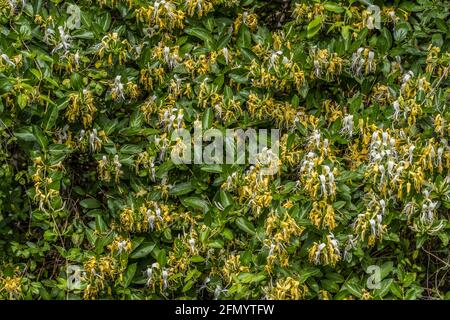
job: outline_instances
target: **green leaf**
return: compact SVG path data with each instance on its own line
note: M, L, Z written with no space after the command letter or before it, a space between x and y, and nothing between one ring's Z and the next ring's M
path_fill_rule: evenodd
M184 30L187 34L198 38L206 42L212 43L213 42L212 38L210 34L206 29L198 27L191 27L193 28L188 28Z
M137 145L124 144L121 148L120 151L120 153L125 154L137 154L141 152L142 152L142 147Z
M222 170L222 165L216 164L213 164L209 165L203 165L200 170L203 171L213 173L220 173L224 170Z
M449 236L448 234L444 232L440 232L439 234L438 232L438 236L440 240L441 240L444 247L447 247L449 242Z
M48 140L46 136L42 130L38 126L34 125L33 127L33 131L35 138L36 136L36 141L37 141L41 148L45 149L46 148L48 144Z
M408 290L405 295L405 300L414 300L421 296L421 294L424 289L419 287L413 287L409 289Z
M330 11L336 13L341 13L345 11L345 9L341 7L337 4L332 2L327 2L323 4L325 10Z
M338 210L342 208L346 205L346 201L338 201L334 203L333 206L334 209Z
M92 198L88 198L81 201L80 200L80 204L83 208L94 209L99 208L101 207L101 203L96 199Z
M4 76L0 74L0 95L1 95L8 92L12 89L13 86L11 82Z
M230 229L226 228L222 231L221 235L224 237L224 238L228 240L232 240L234 237L233 233Z
M389 291L393 282L393 279L386 279L380 282L380 289L376 289L374 294L380 298L383 298Z
M167 258L166 254L165 249L160 249L157 255L157 261L161 267L163 267L165 266L167 262Z
M319 268L313 267L307 267L300 270L298 280L300 283L304 283L305 281L311 277L316 276L321 274L321 272Z
M337 283L342 283L346 280L345 279L341 274L337 273L327 273L326 276L326 278L331 280Z
M224 209L232 205L233 205L234 201L233 198L228 192L221 189L219 192L219 194L220 202Z
M222 249L224 246L224 242L221 240L217 240L219 239L208 242L208 247L218 249Z
M96 240L97 240L97 236L92 229L88 228L85 229L87 240L88 238L89 243L93 246L95 246Z
M198 256L194 256L191 258L191 262L196 263L200 263L205 261L206 260L202 257L197 255Z
M393 263L392 261L388 261L381 265L380 272L380 278L383 279L385 278L394 270Z
M229 77L237 83L246 83L248 80L248 78L242 75L236 74L235 73L232 73L228 74Z
M210 106L210 108L207 108L203 114L202 123L202 128L206 130L210 128L211 128L213 120L214 114L213 110Z
M227 34L220 38L218 41L216 46L217 50L220 50L227 46L227 45L230 41L232 37L230 33L227 33Z
M184 205L192 208L202 210L204 214L205 213L209 211L209 206L208 202L200 198L196 197L189 197L181 200Z
M388 51L391 48L392 44L392 36L390 32L387 28L382 28L380 37L378 37L377 46L381 53L382 52L383 53Z
M17 102L20 108L22 109L26 107L28 103L28 96L27 96L24 94L19 94L17 97Z
M70 79L72 87L73 88L77 90L79 90L82 88L83 84L83 80L80 74L76 72L73 72L71 75Z
M338 284L332 280L328 279L322 279L320 282L323 288L328 291L331 292L335 293L339 291L339 287L340 288Z
M55 104L50 106L46 113L43 122L43 127L45 131L47 131L54 127L55 123L56 125L56 119L57 121L59 111L58 110L58 106Z
M51 241L51 242L56 240L57 238L57 234L51 230L46 230L44 233L44 239L47 241Z
M322 16L318 16L308 24L307 29L307 38L311 38L315 36L320 30L322 26L323 20Z
M194 284L194 281L190 280L183 286L182 291L182 292L186 292L190 290Z
M169 191L170 196L171 195L175 195L178 196L187 194L188 193L189 193L195 189L192 184L191 182L185 182L177 184Z
M355 281L350 281L346 283L345 282L344 286L352 295L358 298L361 298L362 296L362 290L358 283Z
M32 128L30 127L22 127L14 132L14 134L18 139L29 142L34 141L36 141L36 138L32 131Z
M125 272L123 280L123 284L124 288L127 288L130 284L136 272L137 267L137 263L135 263L128 266Z
M409 28L407 23L403 22L396 24L396 26L394 32L394 37L395 41L400 42L405 39L408 33Z
M402 299L403 299L403 295L401 287L395 282L392 282L390 287L391 291L397 298Z
M108 226L107 225L100 214L98 214L95 216L96 228L97 230L101 232L106 232L108 230Z
M30 72L37 78L35 79L42 80L42 75L41 71L38 70L34 68L32 68L31 70L30 68Z
M262 273L255 274L249 273L243 273L239 274L238 278L241 282L246 284L253 283L258 283L266 279L266 275Z
M130 256L130 258L135 259L137 259L145 257L151 253L154 248L155 248L156 244L152 242L150 243L143 242L136 250L134 250Z
M249 49L247 48L241 48L241 51L242 55L246 60L246 61L250 62L254 60L258 61L259 60L255 53Z
M75 30L72 34L73 37L76 38L81 39L90 40L95 38L94 33L90 31L84 31L80 29L79 30Z
M101 27L104 32L106 32L109 30L111 23L111 16L109 12L107 11L106 10L105 14L98 18L97 22Z
M244 231L252 235L255 235L255 229L253 225L245 218L244 217L240 217L236 219L236 223L239 228Z
M237 46L241 48L245 48L250 47L251 43L251 34L249 28L245 25L241 25L240 29L239 29L237 41Z

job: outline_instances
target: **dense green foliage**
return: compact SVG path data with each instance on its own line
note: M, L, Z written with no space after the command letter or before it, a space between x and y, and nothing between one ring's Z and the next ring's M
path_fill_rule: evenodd
M177 298L200 299L386 299L449 298L450 167L449 8L446 0L376 1L372 7L367 1L229 0L81 0L0 0L0 297L4 299L154 299ZM260 165L173 164L170 155L180 144L169 137L176 128L192 129L202 123L204 128L281 128L279 171L274 175L259 175ZM371 278L379 266L381 283ZM83 269L72 279L74 267Z

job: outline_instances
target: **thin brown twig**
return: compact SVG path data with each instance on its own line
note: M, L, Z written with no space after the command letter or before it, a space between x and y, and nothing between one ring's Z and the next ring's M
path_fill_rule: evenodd
M432 256L436 259L445 264L446 267L450 267L450 263L447 262L443 260L437 256L423 248L421 249L426 252L428 254Z

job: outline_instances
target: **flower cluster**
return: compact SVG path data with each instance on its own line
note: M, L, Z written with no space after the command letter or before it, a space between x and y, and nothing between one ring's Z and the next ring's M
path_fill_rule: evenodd
M0 299L384 299L449 298L449 289L442 271L448 269L450 186L450 76L449 7L447 1L343 1L183 0L124 0L32 1L0 0ZM203 146L191 155L195 160L211 147L195 135L213 129L218 132L254 130L255 136L231 136L244 146L245 154L233 163L199 161L179 164L172 155L184 153L191 144ZM367 285L369 265L382 268L381 290L373 290ZM71 286L70 265L79 266L79 286ZM267 137L260 132L279 128L279 138ZM175 133L195 133L186 141ZM254 138L257 150L245 148Z

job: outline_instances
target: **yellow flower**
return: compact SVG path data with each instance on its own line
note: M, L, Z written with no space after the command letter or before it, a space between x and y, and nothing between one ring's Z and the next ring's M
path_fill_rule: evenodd
M298 300L303 299L308 292L308 289L306 285L302 284L297 280L291 277L285 277L287 278L278 279L275 286L269 288L267 295L267 299L280 300Z
M9 276L5 278L0 278L0 294L3 290L4 291L8 294L8 298L12 300L13 299L18 299L21 297L22 293L22 278L19 276L13 276L9 277Z

